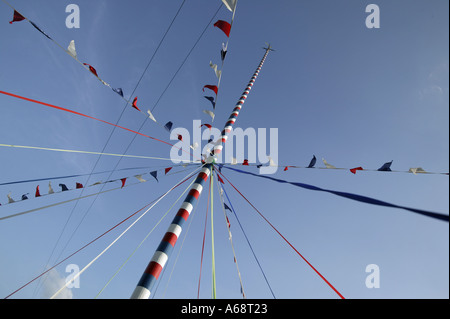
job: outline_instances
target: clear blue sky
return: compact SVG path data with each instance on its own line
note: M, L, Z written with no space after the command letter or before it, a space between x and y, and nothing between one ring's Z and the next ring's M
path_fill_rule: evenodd
M221 129L263 55L264 42L270 42L277 51L270 54L237 122L237 128L279 128L279 165L307 166L313 154L318 158L317 166L322 168L321 158L338 167L378 169L383 163L393 160L393 170L405 170L419 166L434 172L449 172L449 2L444 0L352 1L239 0L220 89L215 125ZM347 298L449 298L449 224L397 209L376 207L224 170L225 174L286 238ZM106 82L123 89L128 98L182 1L50 0L29 1L12 0L8 1L64 47L75 40L79 60L93 65ZM124 101L25 21L9 24L14 11L0 1L0 90L61 106L116 123L125 105ZM55 259L93 201L89 199L74 202L0 222L0 295L4 297L42 272L57 242ZM0 143L101 152L112 130L110 126L0 94ZM373 197L391 203L448 214L449 200L448 176L371 172L352 173L336 170L281 169L274 177ZM277 298L334 298L338 297L227 184L227 191ZM227 37L211 25L153 112L162 124L170 120L177 126L191 128L193 119L209 120L202 110L211 108L201 90L204 85L217 83L208 62L220 63L220 47ZM143 110L151 109L222 1L188 0L135 93ZM188 173L164 177L145 183L99 196L61 256L65 257L163 193ZM0 148L0 183L28 179L91 173L99 156ZM166 198L81 276L80 288L71 290L73 298L93 298L181 193L179 189ZM207 196L204 192L166 292L165 298L196 298ZM99 297L103 298L129 298L177 210L179 203ZM214 197L217 298L240 298L239 283L217 192ZM250 299L272 297L234 216L230 215L233 240L246 294ZM79 190L7 205L8 192L17 200L26 192L31 198L38 183L44 195L48 190L45 182L0 186L0 217L77 197ZM121 233L124 225L57 268L58 276L65 276L68 263L82 268ZM138 136L127 153L134 155L169 157L170 146ZM148 169L115 172L111 178L120 178L170 166L168 162L140 159L123 159L117 168L152 167ZM208 223L203 264L201 298L211 297L211 243ZM105 152L123 153L133 138L133 133L115 130ZM57 282L54 275L38 292L35 283L16 294L13 298L41 298ZM66 5L76 2L82 12L80 29L66 29ZM366 29L366 5L376 3L381 9L381 29ZM137 130L143 121L143 115L128 106L118 124ZM365 287L366 265L377 264L380 268L380 289L369 289ZM74 188L76 182L90 184L108 177L104 175L51 181L56 192L59 182ZM141 132L169 142L169 134L148 120ZM155 297L161 298L182 241L178 242ZM119 159L102 156L95 171L112 170ZM231 20L231 13L223 7L215 19ZM59 242L59 236L69 216L72 216Z

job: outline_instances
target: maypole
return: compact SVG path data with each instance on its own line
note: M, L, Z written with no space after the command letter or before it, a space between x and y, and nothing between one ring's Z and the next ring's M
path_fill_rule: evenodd
M148 299L152 293L152 289L167 262L178 239L182 231L183 224L188 219L196 201L197 201L203 190L203 185L207 180L211 174L216 159L215 155L220 154L231 130L256 80L268 54L272 49L269 44L260 63L226 123L219 139L216 143L213 150L207 159L179 210L173 220L141 277L130 299Z

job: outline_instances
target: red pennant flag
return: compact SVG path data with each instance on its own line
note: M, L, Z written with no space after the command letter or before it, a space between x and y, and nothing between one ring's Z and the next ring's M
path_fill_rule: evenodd
M226 217L228 228L232 227L231 226L231 225L227 216Z
M14 11L13 20L8 23L13 24L11 23L16 22L20 21L25 20L25 17L24 17L19 13L15 10Z
M39 188L39 184L36 188L36 189L35 197L40 197L41 196L40 193Z
M86 63L84 63L82 64L88 66L90 71L97 77L98 77L97 70L96 72L95 68L90 65Z
M354 174L356 174L356 171L359 170L363 170L363 168L362 167L359 167L355 168L349 170Z
M248 160L246 159L244 159L244 161L242 165L249 166Z
M173 168L171 167L165 169L165 174L166 174Z
M225 184L222 178L218 175L217 176L220 183Z
M286 166L284 169L284 171L287 171L289 167L290 166Z
M214 25L214 27L218 27L220 29L229 37L231 29L231 25L227 22L222 20L218 20Z
M183 139L182 135L178 134L177 137L178 135L178 140L183 141Z
M132 104L132 107L138 110L138 111L142 111L137 107L137 97L135 97Z
M213 127L209 124L203 124L199 127L201 128L201 127L205 126L211 130L212 128Z
M84 188L83 187L83 185L82 184L77 182L76 185L76 189Z
M127 178L122 178L121 181L122 181L122 185L121 187L122 189L125 185L125 183Z
M216 96L218 93L218 88L217 86L209 85L205 85L203 89L203 93L204 91L204 89L207 88L215 92Z

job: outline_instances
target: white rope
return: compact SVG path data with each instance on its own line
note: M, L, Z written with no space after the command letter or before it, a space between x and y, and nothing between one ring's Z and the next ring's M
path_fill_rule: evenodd
M110 244L98 255L81 270L63 285L50 299L54 299L56 297L70 284L74 281L85 271L99 258L107 251L130 229L141 219L158 203L176 187L179 183L178 183L170 189L163 195L150 207L142 214L128 227ZM182 179L182 181L192 175L192 173L186 176L186 177ZM194 173L201 169L199 168L198 168Z

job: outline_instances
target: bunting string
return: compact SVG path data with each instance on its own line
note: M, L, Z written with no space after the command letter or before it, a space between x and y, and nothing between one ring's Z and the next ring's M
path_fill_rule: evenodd
M323 160L325 167L316 167L316 162L313 158L308 166L288 165L277 165L271 158L268 165L248 163L248 160L245 159L241 165L246 166L256 166L257 168L266 167L271 167L284 168L283 171L287 171L291 168L296 169L308 169L331 170L342 170L349 171L353 174L357 174L358 171L365 172L382 172L403 173L407 173L417 175L449 175L449 172L438 172L426 171L421 167L415 167L411 168L407 171L401 170L396 170L390 169L393 161L385 163L378 169L369 169L361 167L362 166L351 168L344 168L336 167L330 164L324 159ZM232 161L227 164L234 165L239 165L236 159L232 157ZM224 165L223 163L218 165Z
M369 197L356 194L325 189L311 185L303 183L295 182L290 182L272 177L268 176L255 174L237 169L224 166L224 168L240 173L258 177L267 179L281 183L284 183L310 190L330 193L338 196L364 203L369 204L386 207L397 208L405 210L429 217L437 219L442 221L449 222L449 216L439 213L432 212L424 210L412 208L407 207L393 204Z
M223 191L219 182L219 179L216 179L217 188L219 191L219 197L224 215L230 243L234 259L240 284L240 288L241 294L242 294L244 299L246 299L243 283L241 275L239 268L237 259L234 247L231 231L231 225L227 216L225 205L223 197Z
M49 182L49 194L41 194L39 190L39 184L34 198L40 197L44 197L49 195L58 194L64 192L68 192L78 190L82 188L87 188L105 184L120 181L122 185L120 188L115 188L111 190L121 189L126 187L143 183L147 182L149 181L142 178L146 173L142 173L137 175L111 180L104 182L97 182L91 185L85 186L79 183L76 183L76 189L68 189L66 184L59 184L62 189L61 191L57 192L54 191L51 185L51 182ZM23 195L21 200L14 200L11 196L11 194L8 194L9 202L2 205L0 203L0 206L6 206L12 204L21 202L25 200L30 200L28 197L24 198ZM133 177L139 180L139 183L132 183L134 184L125 185L126 181ZM73 200L69 200L53 205L46 206L42 208L36 209L39 210L58 205L72 201ZM167 176L178 174L186 171L190 169L185 169L180 171L167 174ZM105 193L101 191L94 194L89 195L85 197L80 197L80 199ZM153 176L158 181L156 177L158 171L153 171L148 174ZM0 220L7 218L0 218ZM19 214L22 215L23 213Z

